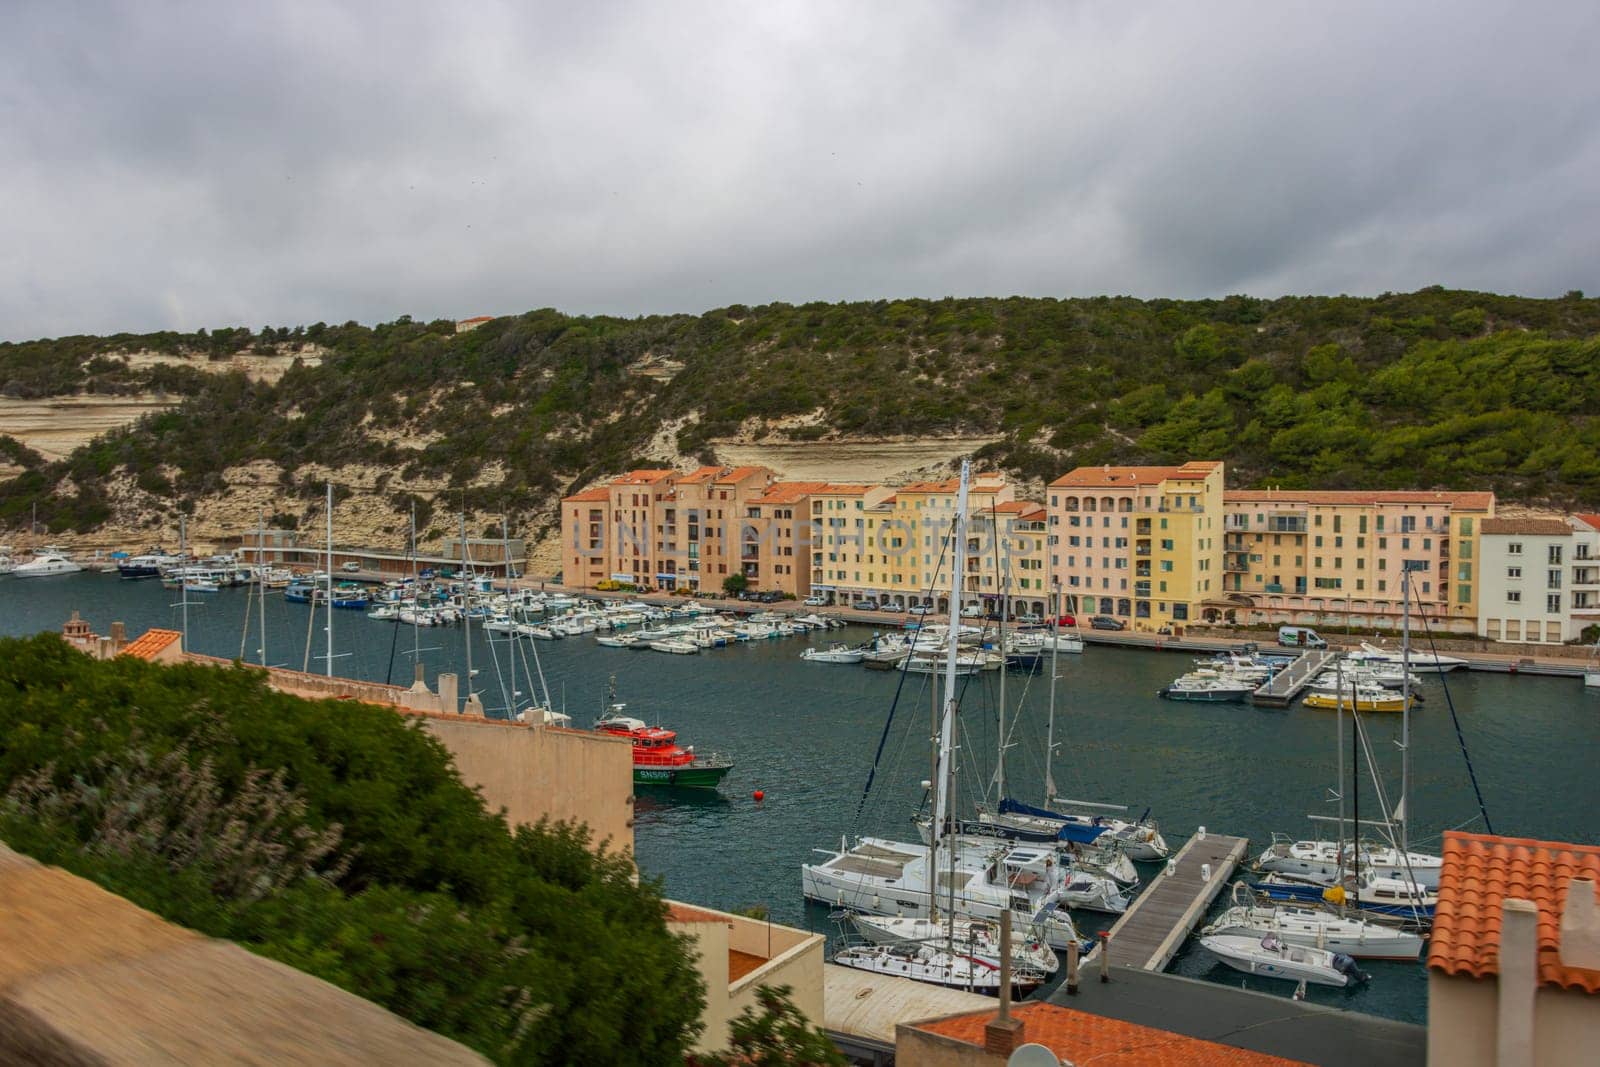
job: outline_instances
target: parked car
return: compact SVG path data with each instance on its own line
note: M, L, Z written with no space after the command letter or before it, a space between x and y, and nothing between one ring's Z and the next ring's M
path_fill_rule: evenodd
M930 606L925 604L916 604L907 609L907 613L912 615L923 616L933 613L934 609Z
M879 606L875 600L867 599L853 601L852 606L853 610L866 611L877 611Z
M1126 629L1126 624L1115 618L1102 615L1091 617L1090 623L1091 629L1120 631Z
M814 595L807 598L803 602L804 606L813 607L817 607L826 606L826 598L819 595Z
M1014 621L1024 625L1040 625L1043 621L1042 616L1036 613L1024 613L1016 616Z
M963 618L976 618L982 616L982 609L980 605L976 604L968 604L962 607L959 614Z
M757 595L757 600L762 603L776 603L782 600L782 594L776 591L763 591Z
M1074 616L1070 615L1060 615L1057 620L1058 627L1075 627L1077 624Z
M341 566L341 570L347 573L356 573L360 571L361 567L358 561L345 561Z

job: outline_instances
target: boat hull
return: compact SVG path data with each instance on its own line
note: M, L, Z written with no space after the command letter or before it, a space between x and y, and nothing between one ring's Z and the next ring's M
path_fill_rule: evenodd
M723 766L701 766L687 765L680 767L634 767L633 780L635 785L666 788L716 789L722 780L731 769L731 765Z

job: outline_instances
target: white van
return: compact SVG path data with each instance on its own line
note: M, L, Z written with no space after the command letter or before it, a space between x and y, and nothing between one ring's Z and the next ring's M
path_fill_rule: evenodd
M1324 649L1328 647L1326 641L1311 628L1285 625L1279 627L1278 636L1278 642L1280 646Z

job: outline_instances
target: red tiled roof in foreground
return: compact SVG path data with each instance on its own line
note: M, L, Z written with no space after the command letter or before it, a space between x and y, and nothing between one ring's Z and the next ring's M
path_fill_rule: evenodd
M1600 994L1600 971L1562 965L1559 953L1561 914L1565 907L1568 884L1574 877L1586 877L1600 884L1600 847L1455 832L1445 833L1438 903L1431 935L1427 965L1441 973L1482 978L1498 974L1503 901L1507 898L1527 899L1538 907L1538 975L1540 984Z
M161 629L150 629L130 644L124 647L120 654L149 661L177 642L181 641L182 635L180 631Z
M1013 1009L1014 1016L1025 1021L1024 1041L1044 1045L1059 1057L1077 1064L1093 1063L1098 1067L1284 1067L1299 1062L1049 1004L1026 1004ZM917 1029L983 1047L985 1025L996 1017L991 1011L914 1024Z

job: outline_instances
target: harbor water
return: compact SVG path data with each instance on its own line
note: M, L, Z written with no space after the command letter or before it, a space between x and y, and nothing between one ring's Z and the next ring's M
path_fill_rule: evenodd
M534 644L554 705L585 727L601 712L610 679L631 715L678 730L681 743L729 755L736 764L717 795L643 790L637 798L636 850L639 867L674 897L728 910L764 906L774 920L833 933L827 910L801 899L799 865L849 835L867 833L913 841L929 768L932 701L928 677L801 661L805 644L865 640L870 628L823 635L758 642L682 656L597 646L590 637ZM1325 711L1163 701L1155 691L1187 668L1189 657L1168 652L1090 646L1084 654L1060 656L1054 775L1061 796L1127 805L1134 816L1148 809L1175 850L1199 828L1248 837L1257 856L1275 832L1329 835L1304 816L1335 813L1335 714ZM1455 672L1445 679L1495 833L1588 843L1600 841L1600 695L1585 694L1580 679ZM19 635L58 629L74 609L102 635L118 619L134 637L150 626L181 627L178 594L152 582L121 582L114 575L80 574L32 581L0 578L0 634ZM1411 844L1432 851L1445 828L1485 829L1441 681L1423 682L1424 703L1412 717ZM430 677L465 667L464 634L459 627L420 630L334 612L335 674L407 684L418 656ZM1008 715L1017 717L1007 750L1007 792L1027 802L1042 801L1049 670L1007 678ZM998 674L988 673L967 682L959 731L958 801L964 810L994 793ZM1367 962L1373 980L1351 990L1311 987L1312 1001L1413 1022L1426 1021L1425 965ZM261 640L244 589L190 597L189 646L198 652L256 662ZM273 665L325 670L323 616L273 593L267 601L267 657ZM528 689L527 677L506 678L507 647L473 627L475 687L490 710L504 706L504 689ZM1191 941L1171 965L1175 973L1289 996L1290 984L1231 972ZM1363 715L1389 805L1398 798L1400 715ZM1372 777L1357 782L1363 818L1380 811ZM870 795L862 793L882 738L882 751ZM1109 927L1110 917L1088 913L1086 929ZM1346 794L1351 790L1346 736Z

